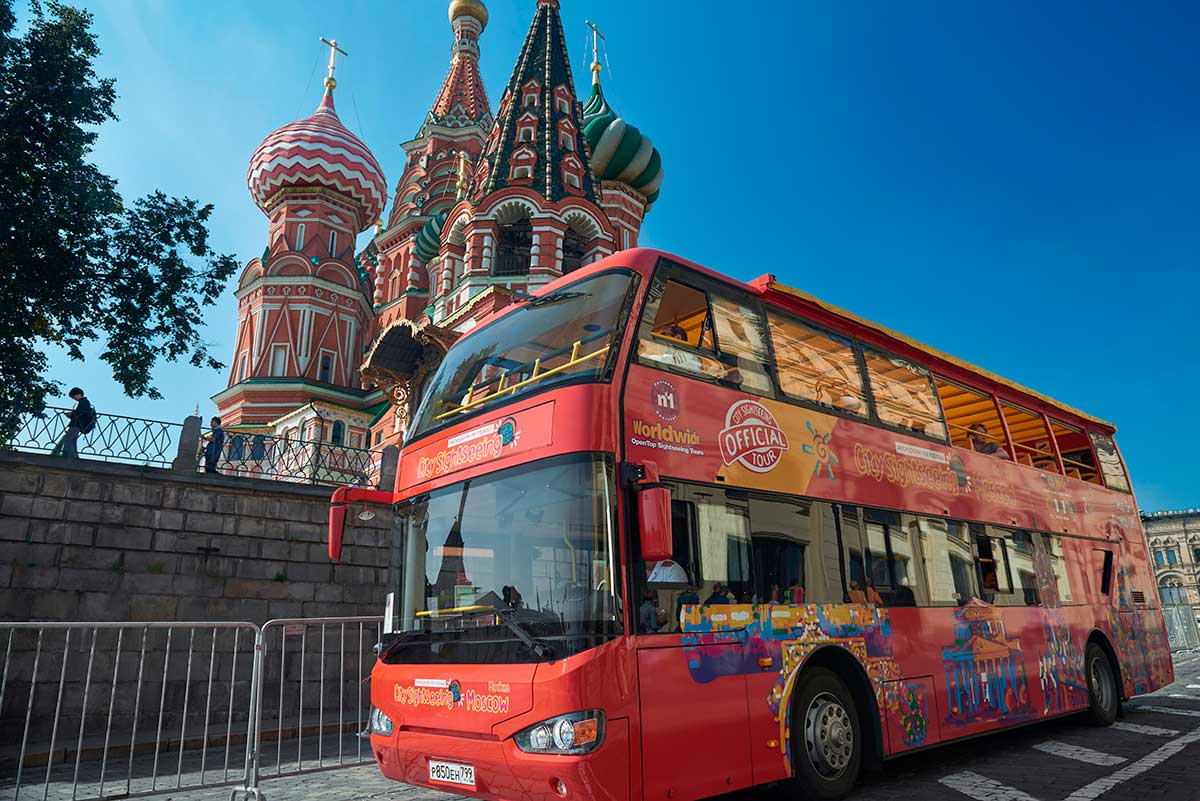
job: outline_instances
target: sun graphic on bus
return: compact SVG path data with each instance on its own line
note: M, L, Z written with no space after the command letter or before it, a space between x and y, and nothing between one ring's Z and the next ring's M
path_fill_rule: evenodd
M814 469L813 476L819 476L824 469L830 480L835 480L833 466L840 463L830 445L832 432L823 434L815 429L810 421L806 421L806 426L812 437L812 444L802 444L802 452L808 455L815 455L817 460Z

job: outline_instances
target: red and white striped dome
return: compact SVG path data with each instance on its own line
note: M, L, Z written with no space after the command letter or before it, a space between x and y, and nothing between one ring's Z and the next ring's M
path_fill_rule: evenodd
M318 186L333 190L354 201L361 211L357 231L365 230L380 217L386 202L386 181L378 162L364 143L342 124L335 111L331 90L327 90L320 105L311 116L284 126L267 136L255 151L250 161L247 177L248 186L257 205L266 213L269 200L282 188Z

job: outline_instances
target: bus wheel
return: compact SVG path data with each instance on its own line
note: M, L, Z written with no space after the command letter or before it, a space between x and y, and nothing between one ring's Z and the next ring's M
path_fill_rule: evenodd
M814 667L804 670L793 698L792 749L795 777L802 797L818 799L838 799L848 794L857 781L862 757L862 736L855 702L848 688L836 674L825 668Z
M1085 653L1085 669L1088 683L1089 699L1088 718L1093 725L1107 726L1114 722L1118 712L1119 700L1119 692L1111 664L1106 654L1095 642L1088 644Z

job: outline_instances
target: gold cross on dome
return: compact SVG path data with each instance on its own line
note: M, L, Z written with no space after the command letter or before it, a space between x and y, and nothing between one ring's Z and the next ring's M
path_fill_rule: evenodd
M348 57L348 53L339 47L336 39L328 40L323 37L319 37L320 41L330 48L330 56L328 68L328 74L325 80L325 85L332 90L336 85L336 81L334 77L336 53L340 53L344 56Z

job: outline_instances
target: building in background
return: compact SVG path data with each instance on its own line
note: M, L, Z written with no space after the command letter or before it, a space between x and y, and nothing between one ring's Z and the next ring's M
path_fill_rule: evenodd
M365 449L399 443L423 381L455 340L491 313L580 266L637 244L645 213L657 199L663 175L661 157L649 138L613 111L601 89L594 34L591 91L585 105L576 93L557 0L541 0L494 116L479 71L480 41L489 16L481 0L453 0L448 8L453 39L450 70L414 138L403 144L405 160L385 221L386 180L372 151L340 122L334 108L334 41L324 96L314 114L270 133L252 156L247 181L256 202L269 219L267 247L243 271L237 289L238 327L228 385L213 397L234 443L239 435L270 444L302 441ZM356 253L356 236L374 225L374 237Z
M1152 556L1159 593L1164 605L1190 606L1200 618L1200 517L1200 508L1142 513L1142 519Z

